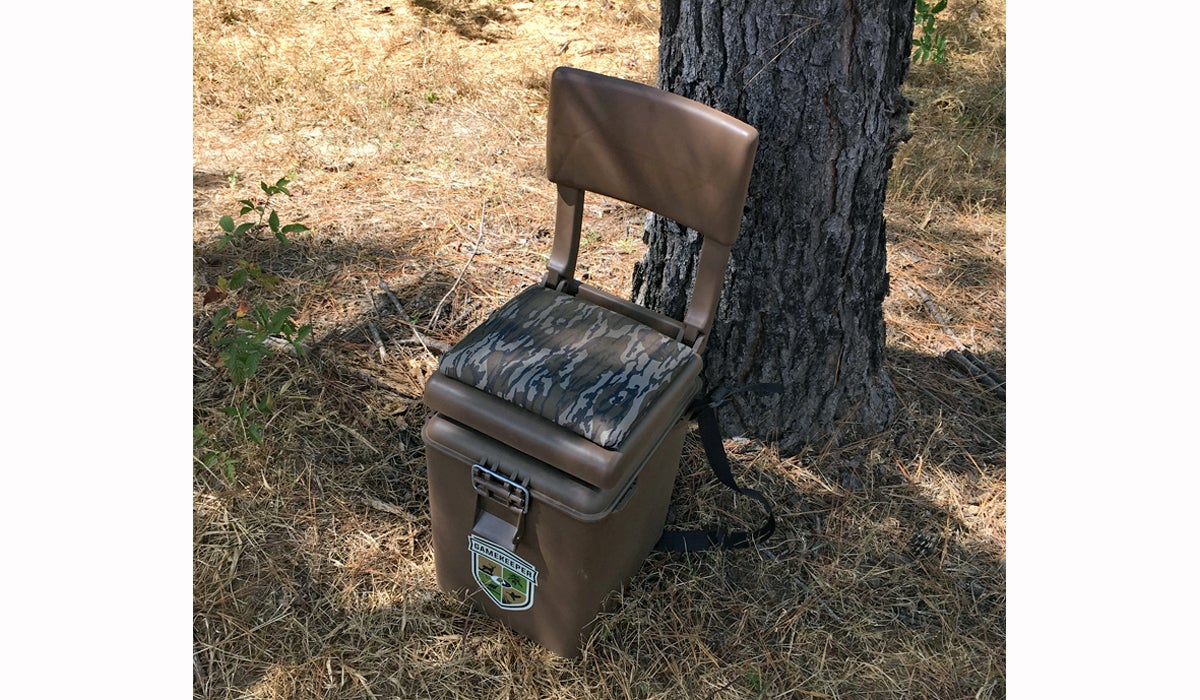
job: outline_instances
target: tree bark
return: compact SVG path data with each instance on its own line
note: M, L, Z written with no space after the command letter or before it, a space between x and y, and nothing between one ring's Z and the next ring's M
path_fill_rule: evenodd
M913 23L913 0L780 2L771 0L663 0L660 36L659 87L704 103L757 127L760 143L739 238L734 248L719 310L706 351L705 379L709 387L779 381L785 388L782 394L741 394L720 411L725 433L774 440L785 455L812 441L836 436L843 440L879 432L895 417L895 394L883 363L885 334L882 301L888 290L883 209L888 174L896 147L907 137L908 102L899 90L908 69ZM635 268L633 294L637 302L679 318L686 307L699 245L698 235L652 214L646 228L647 255Z

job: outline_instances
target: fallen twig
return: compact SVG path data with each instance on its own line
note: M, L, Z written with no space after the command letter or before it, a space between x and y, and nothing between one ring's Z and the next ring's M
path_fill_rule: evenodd
M484 218L486 210L486 199L481 208L477 239L470 255L455 281L436 307L431 317L429 324L430 329L434 327L444 305L463 278L472 261L479 249L484 235Z
M942 355L947 359L962 369L972 378L984 385L995 393L1000 399L1006 399L1006 394L1003 384L993 377L994 370L989 372L990 368L981 360L968 351L960 352L953 350L948 350Z
M420 344L425 346L430 350L436 350L443 353L448 352L452 347L450 344L430 338L414 330L414 335L412 338L393 340L396 345L413 345Z
M273 336L269 336L263 340L263 344L277 351L280 351L295 356L307 354L311 352L313 348L303 343L295 343L279 337Z
M412 515L400 507L371 497L364 497L364 503L371 508L395 515L411 519Z
M956 349L948 349L943 352L942 356L966 372L968 376L982 384L1002 400L1006 400L1006 380L1003 374L994 369L987 363L969 351L956 335L943 316L941 310L928 292L923 287L913 285L913 289L928 311L952 342Z
M915 286L915 292L922 301L927 310L934 319L941 327L953 343L957 350L962 351L966 349L962 342L960 341L943 316L940 309L927 291L923 287Z
M379 285L387 297L392 303L396 310L402 317L406 314L397 296L384 281L380 281Z
M384 281L380 281L379 285L392 302L400 316L399 321L408 327L413 335L411 339L397 340L392 341L398 344L413 344L413 340L422 345L431 358L435 358L431 348L435 348L442 352L448 351L452 347L447 344L428 337L421 333L414 324L406 319L406 313L396 296Z
M389 391L406 398L417 398L410 392L405 391L391 384L360 370L347 368L353 375L373 387Z
M472 313L477 305L477 302L469 299L464 305L464 308L446 325L450 328L454 328L468 316Z
M386 361L386 353L383 342L378 329L372 321L367 320L366 323L368 329L375 343L379 353L381 362Z
M1001 385L1006 385L1006 376L1002 373L992 367L984 361L976 356L968 350L964 350L963 354L966 358L974 363L984 370L989 376L994 381Z

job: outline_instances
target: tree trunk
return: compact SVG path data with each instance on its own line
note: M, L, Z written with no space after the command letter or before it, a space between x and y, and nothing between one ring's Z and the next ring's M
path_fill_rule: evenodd
M781 381L783 394L742 394L720 411L725 434L772 439L786 455L808 443L834 435L846 438L880 432L895 416L895 394L883 362L885 335L882 301L888 290L883 209L888 174L897 144L907 137L908 102L899 91L909 65L914 1L820 0L788 3L771 0L663 0L660 39L659 87L704 103L754 125L761 134L740 237L735 245L718 314L706 352L705 380L710 387ZM652 215L646 228L647 254L634 270L634 300L680 319L686 306L699 244L697 235Z

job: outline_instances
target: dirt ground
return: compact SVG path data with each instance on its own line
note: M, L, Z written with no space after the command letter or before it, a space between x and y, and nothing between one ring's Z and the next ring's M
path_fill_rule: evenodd
M817 445L784 459L769 446L731 439L726 444L742 482L771 494L781 522L774 538L760 549L683 556L654 553L598 625L579 660L565 661L516 636L436 587L422 446L422 387L442 351L545 269L556 200L543 171L548 76L556 65L570 65L653 84L656 68L658 4L631 0L500 2L453 0L199 0L194 4L193 277L194 306L193 687L196 698L1002 698L1005 694L1006 421L1004 396L947 356L976 356L1002 380L1005 364L1004 0L952 5L940 16L950 49L946 64L915 64L905 90L916 103L912 138L896 154L887 209L891 292L886 301L888 368L898 391L900 416L887 434L848 446ZM587 200L580 274L617 294L627 295L631 268L643 253L640 210L598 197ZM686 444L672 515L681 528L721 521L754 524L758 507L712 483L697 439ZM226 315L265 335L291 336L304 352L285 342L221 346ZM229 352L248 362L245 381L233 381ZM262 224L232 237L222 225L258 222ZM262 190L286 177L286 193Z

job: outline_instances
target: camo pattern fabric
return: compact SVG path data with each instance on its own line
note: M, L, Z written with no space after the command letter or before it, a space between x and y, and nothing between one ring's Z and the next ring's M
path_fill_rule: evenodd
M649 408L696 353L689 347L623 315L542 286L529 287L502 307L441 358L439 372L526 409L609 449L617 449L635 426L639 415Z

